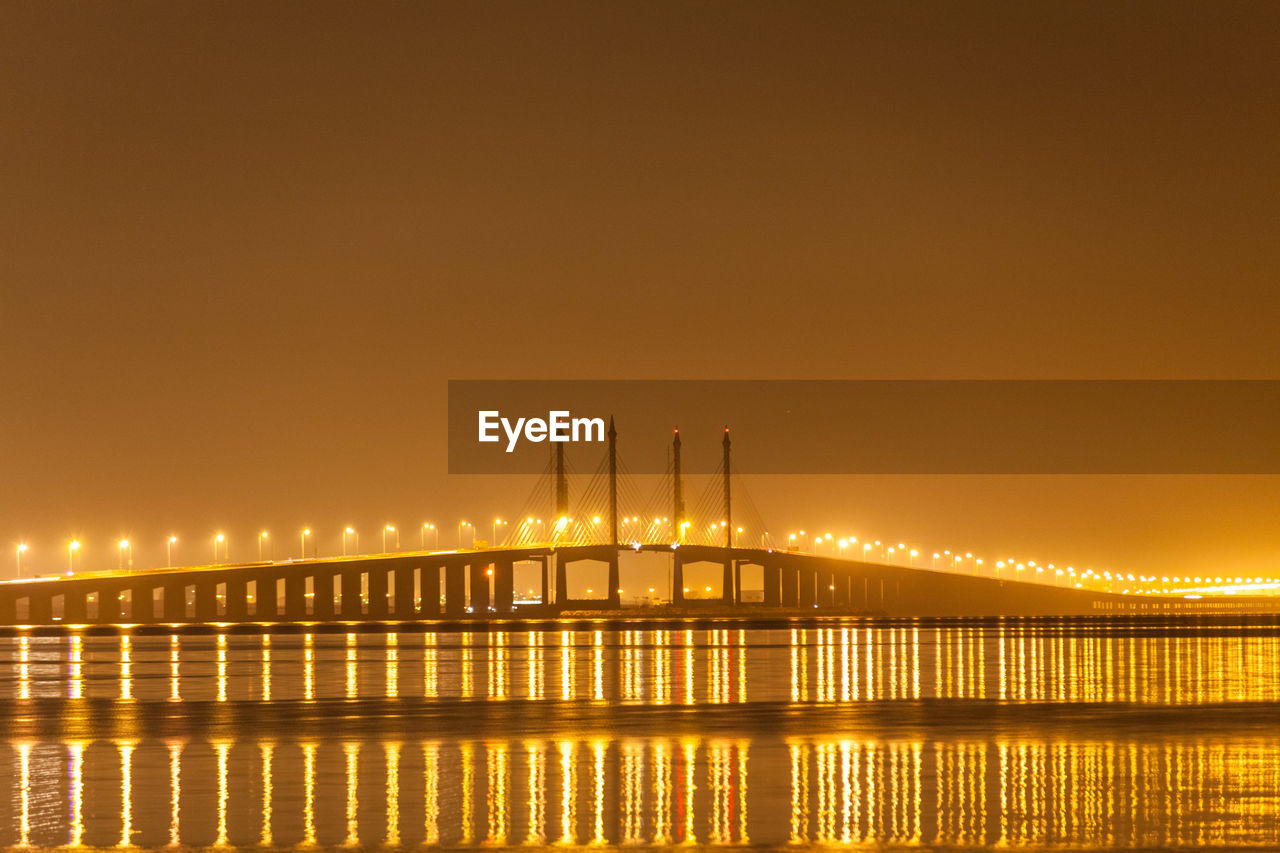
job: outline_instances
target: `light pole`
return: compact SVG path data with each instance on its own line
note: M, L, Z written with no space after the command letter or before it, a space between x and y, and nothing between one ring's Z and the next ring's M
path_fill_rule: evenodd
M69 559L68 564L68 574L72 574L74 570L74 555L81 548L81 543L77 540L71 540L68 545L68 555Z
M426 532L429 530L433 532L434 538L434 547L437 551L439 547L439 532L437 526L432 523L424 523L420 531L420 545L422 550L426 550L425 541Z
M122 539L118 542L119 556L119 568L122 572L126 567L126 551L128 557L127 564L130 571L132 568L132 555L130 543L128 539Z
M19 543L16 547L17 572L16 577L21 578L23 575L22 556L27 550L28 546L24 543Z
M258 539L258 561L263 563L263 543L269 540L269 532L264 530L260 532Z
M311 535L311 528L305 528L300 531L300 559L305 559L305 548L307 537Z
M221 532L215 535L213 542L213 563L217 565L218 557L219 546L225 542L225 536ZM226 554L226 548L224 545L223 550L224 558Z
M172 568L173 554L173 548L178 540L176 536L172 535L168 539L166 544L167 562L166 566Z
M492 545L496 546L498 539L498 528L507 526L507 522L503 521L499 519L495 519L493 523L493 536Z
M463 528L472 528L472 542L474 546L474 529L470 523L466 521L460 521L458 528L458 545L459 549L463 549Z
M382 553L388 553L387 548L387 533L395 533L396 550L399 550L399 537L397 528L393 525L388 524L384 526L382 533Z
M355 552L359 554L358 533L353 527L348 526L344 529L342 539L342 552L344 557L347 556L347 540L348 536L354 536L354 542Z

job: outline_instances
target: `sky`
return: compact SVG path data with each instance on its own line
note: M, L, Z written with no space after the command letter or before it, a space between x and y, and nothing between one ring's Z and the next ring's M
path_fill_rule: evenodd
M1280 5L1243 2L744 2L360 4L5 3L0 14L0 283L0 542L26 542L35 570L62 569L69 538L80 537L86 566L114 566L117 538L130 537L139 565L161 564L168 535L179 535L185 562L204 557L214 532L225 531L233 558L249 558L261 528L284 542L311 525L322 551L337 551L341 528L438 523L448 545L458 519L518 513L534 483L526 478L448 476L444 441L447 380L482 378L1280 378L1275 271L1280 265ZM1180 565L1264 572L1280 558L1280 477L754 477L746 487L775 530L805 529L1136 571Z

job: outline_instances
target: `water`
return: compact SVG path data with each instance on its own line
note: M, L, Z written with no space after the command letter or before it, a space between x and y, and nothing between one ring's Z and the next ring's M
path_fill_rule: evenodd
M883 622L850 620L767 628L728 623L693 630L599 629L422 633L25 637L1 639L0 714L7 743L0 757L0 844L42 847L441 847L552 845L883 845L1112 847L1280 844L1280 632L1273 627L1189 624Z

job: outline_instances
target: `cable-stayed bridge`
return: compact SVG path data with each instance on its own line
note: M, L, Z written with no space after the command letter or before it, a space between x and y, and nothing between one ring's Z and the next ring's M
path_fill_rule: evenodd
M651 496L641 496L617 454L617 432L610 422L607 452L580 495L572 502L563 444L558 444L521 517L506 529L505 540L469 548L158 569L96 572L0 583L0 626L41 628L104 625L288 625L417 622L446 619L508 619L624 611L618 615L675 617L702 614L832 614L911 617L943 617L1236 615L1280 612L1280 597L1236 595L1128 594L1026 580L797 552L773 546L763 520L734 472L729 429L725 429L720 466L705 489L687 506L678 429L674 434L668 473ZM662 555L668 566L667 588L637 608L623 608L626 563L643 555ZM570 578L579 571L604 569L605 583L597 595L573 598ZM694 593L687 584L687 573L696 568L704 579L711 566L718 582ZM516 596L516 570L536 579L530 595Z

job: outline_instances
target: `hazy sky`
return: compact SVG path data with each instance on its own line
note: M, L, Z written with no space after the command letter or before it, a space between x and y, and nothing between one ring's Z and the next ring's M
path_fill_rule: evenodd
M315 526L330 551L343 525L440 523L518 511L531 482L446 476L443 409L447 378L1280 378L1277 270L1280 266L1280 5L1272 2L891 3L8 3L0 7L0 477L0 541L29 541L33 567L60 568L69 536L83 537L89 564L113 565L117 537L131 536L141 563L160 561L170 532L201 558L214 531L228 532L232 557L250 557L255 531ZM804 527L1065 562L1147 568L1203 559L1228 568L1272 567L1280 553L1280 478L760 478L750 489L776 530Z

